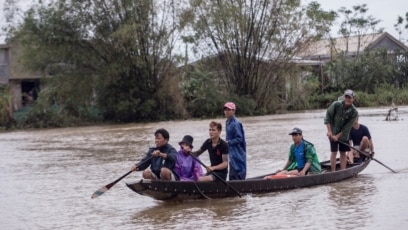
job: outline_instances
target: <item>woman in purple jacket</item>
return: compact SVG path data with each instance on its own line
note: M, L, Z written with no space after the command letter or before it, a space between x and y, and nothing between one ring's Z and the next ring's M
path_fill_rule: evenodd
M178 152L175 170L179 177L180 181L197 181L199 177L203 176L203 171L199 162L194 159L190 154L193 148L193 137L189 135L187 135L183 137L182 141L179 142L180 148Z

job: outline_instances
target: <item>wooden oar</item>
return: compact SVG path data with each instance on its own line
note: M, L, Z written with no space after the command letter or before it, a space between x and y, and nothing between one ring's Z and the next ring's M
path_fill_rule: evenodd
M212 176L213 175L216 177L221 181L235 192L236 192L239 197L242 197L240 193L231 185L228 183L222 178L217 174L212 172ZM198 162L204 167L206 168L208 167L195 156L190 152L190 155Z
M95 198L100 196L104 194L106 192L117 183L124 178L133 172L131 169L130 171L125 174L116 180L111 183L106 185L102 187L96 191L95 191L91 197L91 198ZM138 165L138 166L143 164L147 162L148 161L154 157L152 156L149 157L149 158L139 164Z
M376 159L372 156L371 155L364 152L344 142L339 140L338 142L349 147L354 150L355 150L361 154L374 160L391 171L394 173L398 173L397 172L393 170L378 160Z

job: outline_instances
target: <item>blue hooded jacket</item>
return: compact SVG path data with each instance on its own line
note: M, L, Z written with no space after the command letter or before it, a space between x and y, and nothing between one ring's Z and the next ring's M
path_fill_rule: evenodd
M238 174L241 179L245 179L246 175L246 143L244 131L243 127L240 121L234 116L226 120L226 140L228 141L229 149L229 159L230 171L234 171Z

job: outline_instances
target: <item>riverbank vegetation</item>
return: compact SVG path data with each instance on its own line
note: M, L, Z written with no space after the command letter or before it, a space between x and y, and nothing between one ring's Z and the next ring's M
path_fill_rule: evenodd
M189 1L183 2L144 0L140 1L114 0L108 2L103 0L66 1L58 0L51 4L33 6L25 15L23 22L8 28L9 42L20 44L22 49L21 63L28 69L42 73L41 89L36 100L24 111L10 114L8 100L10 93L5 89L0 90L1 97L0 106L2 110L0 126L15 127L59 127L104 122L135 122L215 117L222 115L221 108L226 101L233 101L238 105L237 115L263 115L297 110L325 108L348 88L355 90L357 96L355 102L358 107L408 104L408 53L400 51L391 57L383 50L372 51L364 50L351 60L346 52L338 55L323 66L324 80L314 69L300 68L293 63L294 57L311 43L327 36L335 20L342 14L348 15L340 34L345 37L355 35L357 31L378 32L375 27L377 20L365 16L366 6L360 6L350 11L343 9L338 12L325 12L316 1L304 6L298 0L288 1ZM287 82L297 82L301 72L311 72L303 77L299 85L288 87ZM10 2L9 13L14 8Z

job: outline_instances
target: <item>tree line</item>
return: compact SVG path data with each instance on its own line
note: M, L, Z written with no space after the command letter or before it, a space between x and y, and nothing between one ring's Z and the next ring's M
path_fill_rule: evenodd
M323 108L345 88L352 88L368 98L381 90L399 92L399 96L392 95L392 100L404 99L407 80L407 53L401 52L398 60L389 58L384 51L368 52L362 51L359 57L351 60L347 58L347 52L324 66L324 71L330 74L329 84L322 88L316 73L304 79L303 87L289 91L285 85L288 76L294 78L303 70L293 64L292 59L312 43L328 36L335 20L342 18L340 34L345 37L376 31L377 19L366 15L368 9L365 4L348 9L342 8L337 11L324 11L316 1L303 6L300 0L268 0L194 1L122 0L88 0L76 1L56 0L51 3L34 5L24 15L23 21L7 28L8 42L19 44L22 50L21 63L25 68L42 73L42 88L30 111L17 121L18 125L40 127L73 125L86 122L125 122L214 117L219 115L222 104L232 99L239 107L238 115L258 115L275 113L286 110ZM16 7L12 1L8 1L7 19L12 21ZM404 24L403 19L398 21L399 25ZM388 97L381 103L389 103Z

